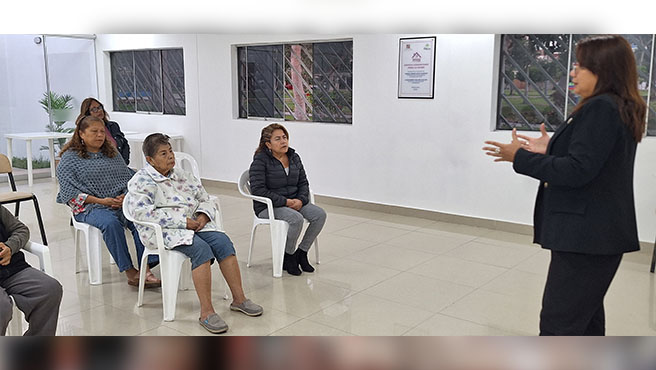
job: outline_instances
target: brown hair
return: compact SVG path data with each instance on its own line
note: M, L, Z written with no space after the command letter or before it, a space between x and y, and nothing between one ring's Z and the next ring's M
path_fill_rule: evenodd
M89 157L87 149L80 136L80 132L84 131L94 122L98 122L104 125L104 123L101 119L91 116L85 116L78 120L73 136L70 141L65 144L61 151L62 154L69 150L74 150L82 158L88 159ZM101 152L107 157L112 158L118 153L113 144L106 138L101 148Z
M80 107L80 113L76 120L76 124L86 116L90 115L91 114L90 110L90 106L92 102L94 102L98 103L103 110L104 114L103 121L106 122L109 120L109 116L105 109L104 110L104 105L96 99L91 97L87 97L89 98L84 99L81 104Z
M591 98L603 94L609 94L613 96L618 106L621 119L628 127L636 142L640 142L645 131L646 124L645 120L647 107L637 88L638 76L635 58L631 46L623 37L616 35L600 35L586 38L578 42L576 49L577 58L580 66L589 70L598 78L592 95L581 100L573 112L580 110Z
M145 156L149 157L153 157L156 153L160 145L170 145L169 136L161 133L154 133L147 136L144 141L142 145L142 150Z
M278 123L274 123L267 126L262 129L259 144L255 152L255 154L268 150L266 143L270 142L273 132L278 129L282 130L289 140L289 134L285 127Z

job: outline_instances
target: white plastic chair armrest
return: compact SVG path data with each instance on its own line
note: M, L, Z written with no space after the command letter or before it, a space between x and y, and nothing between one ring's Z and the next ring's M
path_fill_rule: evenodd
M53 277L53 270L52 265L49 248L46 246L32 241L28 241L28 243L21 249L39 258L40 270Z
M271 221L275 220L274 215L274 209L273 205L272 200L266 197L256 196L252 195L248 195L248 197L256 201L266 204L270 221Z

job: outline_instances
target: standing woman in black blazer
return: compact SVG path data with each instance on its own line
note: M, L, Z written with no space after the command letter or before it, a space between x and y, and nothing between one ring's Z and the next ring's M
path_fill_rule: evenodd
M575 92L581 99L574 111L549 139L542 126L542 137L536 138L518 135L514 129L510 145L487 141L483 150L497 161L511 161L516 172L540 180L534 213L534 242L551 251L551 259L540 313L540 335L605 335L604 297L620 263L623 253L639 250L633 190L634 165L637 143L641 141L645 128L646 104L637 90L638 77L635 59L630 44L621 36L595 36L580 41L575 48L578 60L570 74Z

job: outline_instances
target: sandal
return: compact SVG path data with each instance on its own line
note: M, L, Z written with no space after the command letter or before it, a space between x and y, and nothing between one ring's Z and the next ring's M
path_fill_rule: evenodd
M145 289L161 287L161 280L157 279L154 274L153 275L151 271L146 274L146 280L144 286ZM139 275L137 275L135 279L128 279L127 283L131 286L135 286L138 287L139 285Z

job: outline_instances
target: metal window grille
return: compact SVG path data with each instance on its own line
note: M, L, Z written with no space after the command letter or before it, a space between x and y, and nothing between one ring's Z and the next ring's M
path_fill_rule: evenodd
M170 50L151 50L112 52L110 56L112 75L112 84L114 107L114 111L133 112L154 112L168 114L184 115L186 112L185 99L183 49L172 49Z
M259 117L301 121L315 121L337 123L352 123L352 40L343 42L304 43L241 47L237 48L238 64L239 114L240 118Z
M501 61L500 65L497 122L496 126L498 130L509 130L513 128L530 131L539 131L539 126L543 121L548 131L554 131L573 110L578 101L578 97L570 91L569 71L571 64L576 61L575 48L577 42L590 35L578 34L508 34L501 37ZM621 35L629 41L635 54L639 77L638 87L642 96L649 105L647 116L648 122L647 135L656 135L656 99L652 93L656 88L656 76L654 76L654 35Z

